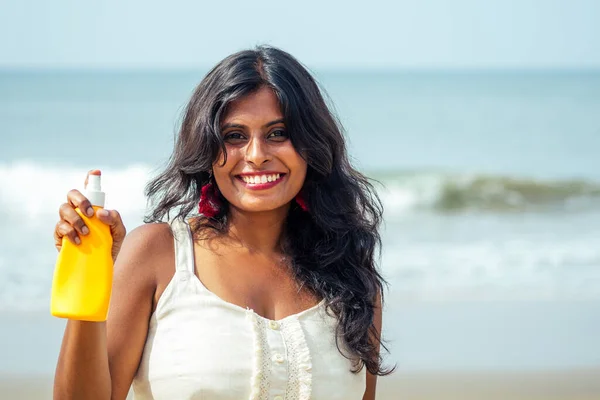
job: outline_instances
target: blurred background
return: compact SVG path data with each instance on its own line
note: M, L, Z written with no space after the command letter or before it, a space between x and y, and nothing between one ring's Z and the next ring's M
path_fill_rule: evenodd
M379 381L379 399L600 399L600 24L600 2L592 0L498 0L327 2L238 1L220 2L113 0L97 2L22 0L0 0L0 355L0 398L50 398L52 379L65 322L49 316L49 293L56 254L51 233L68 189L81 188L88 169L102 168L108 208L120 210L129 231L141 224L146 205L142 188L169 158L181 112L193 90L211 66L233 52L260 44L273 44L293 54L315 74L345 128L355 166L374 178L385 207L384 243L380 266L389 283L383 328L391 351L386 360L399 366L396 373Z

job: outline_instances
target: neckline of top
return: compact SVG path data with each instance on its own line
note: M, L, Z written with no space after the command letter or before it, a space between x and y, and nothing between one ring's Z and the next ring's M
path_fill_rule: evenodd
M207 288L195 274L194 274L192 279L210 296L224 305L232 309L242 312L246 313L250 312L251 313L258 318L268 323L271 322L281 323L292 319L296 319L301 317L322 307L325 303L325 299L322 299L319 303L299 312L292 314L286 316L279 319L271 319L259 314L251 308L247 307L243 307L239 305L225 300Z
M186 228L191 247L191 271L185 268L185 271L191 275L193 280L209 295L224 305L236 310L247 313L248 311L258 318L263 320L268 323L270 322L281 323L291 319L296 319L302 316L320 308L326 303L326 299L324 298L316 304L306 309L279 319L270 319L257 313L252 309L248 307L243 307L237 304L227 301L208 289L196 274L195 256L194 258L195 251L189 222L185 219L181 219L186 226Z

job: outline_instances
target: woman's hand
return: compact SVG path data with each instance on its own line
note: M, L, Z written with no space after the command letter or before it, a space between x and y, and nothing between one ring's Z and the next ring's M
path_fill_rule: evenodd
M67 202L61 205L59 209L60 220L56 224L54 232L55 246L59 252L61 250L63 237L65 237L73 243L77 245L81 243L80 237L89 234L89 230L86 226L84 221L75 210L76 207L85 215L89 218L94 216L94 211L90 202L82 193L75 189L67 193ZM95 214L98 219L109 226L113 240L112 253L113 262L116 259L126 234L126 230L119 213L115 210L111 210L99 209ZM88 172L85 183L87 187L88 177L93 170Z

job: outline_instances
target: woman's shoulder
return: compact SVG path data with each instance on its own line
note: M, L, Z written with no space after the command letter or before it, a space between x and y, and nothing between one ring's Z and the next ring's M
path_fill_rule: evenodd
M173 247L172 243L173 235L169 224L160 222L161 223L148 223L138 226L127 235L123 244L124 246L128 241L127 245L134 248L148 256L153 256L165 250Z
M173 237L170 225L166 223L147 223L137 227L127 234L117 258L117 263L122 264L122 268L126 268L132 272L142 274L155 276L156 270L155 266L160 265L171 259L174 252Z

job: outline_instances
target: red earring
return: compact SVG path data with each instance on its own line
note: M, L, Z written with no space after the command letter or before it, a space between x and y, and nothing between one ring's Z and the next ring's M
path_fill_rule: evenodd
M203 215L208 218L211 218L219 214L221 206L220 201L218 197L218 189L214 183L210 182L202 187L201 192L200 200L198 206L199 213Z
M303 211L308 212L308 207L306 203L306 201L302 193L303 192L299 192L295 198L296 201L300 207Z

